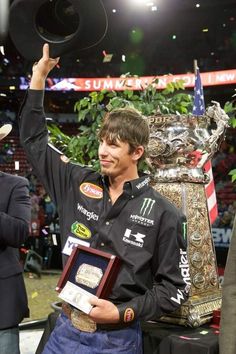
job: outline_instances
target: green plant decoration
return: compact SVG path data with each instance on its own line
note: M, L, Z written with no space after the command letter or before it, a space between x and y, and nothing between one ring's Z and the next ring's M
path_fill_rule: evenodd
M165 89L161 91L157 89L158 79L156 78L149 84L138 91L129 90L128 88L123 91L110 91L104 90L97 92L97 91L89 93L88 97L84 97L75 103L74 111L78 113L78 134L72 137L63 133L58 126L49 124L48 128L50 132L50 141L67 156L74 163L84 164L92 166L95 170L99 170L99 164L97 154L98 147L97 132L106 113L114 109L129 106L139 110L143 115L148 116L152 115L158 112L165 114L186 114L192 111L193 102L192 95L184 92L184 81L180 80L172 83L168 83ZM124 78L124 86L129 75L127 73Z
M234 98L230 101L227 101L224 106L224 109L226 113L230 116L230 119L229 124L234 128L236 128L236 94L232 96ZM234 169L230 171L229 174L231 177L232 182L235 182L236 180L236 169Z

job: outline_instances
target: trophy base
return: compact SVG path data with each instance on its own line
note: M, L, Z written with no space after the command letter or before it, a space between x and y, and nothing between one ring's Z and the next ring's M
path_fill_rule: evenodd
M192 327L195 328L200 326L206 323L211 321L213 316L213 311L219 309L221 306L222 297L221 290L219 289L207 294L190 296L188 300L175 312L164 316L160 318L160 322L165 322L175 324Z

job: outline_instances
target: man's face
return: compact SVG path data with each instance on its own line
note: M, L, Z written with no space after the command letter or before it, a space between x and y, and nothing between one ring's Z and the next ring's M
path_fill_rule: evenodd
M136 160L134 157L134 153L129 153L129 144L121 141L117 139L115 143L113 142L109 142L105 139L100 141L98 152L101 170L102 174L112 177L124 176L129 175L130 171L137 167Z

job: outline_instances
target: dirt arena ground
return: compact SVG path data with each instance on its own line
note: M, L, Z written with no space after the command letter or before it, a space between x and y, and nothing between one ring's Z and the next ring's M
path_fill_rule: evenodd
M43 273L39 279L35 274L33 278L31 278L29 273L24 273L24 277L27 291L30 313L30 318L26 318L23 322L47 318L48 314L53 311L51 304L60 300L57 296L57 292L55 290L60 274L59 272L53 273L49 272L47 273Z

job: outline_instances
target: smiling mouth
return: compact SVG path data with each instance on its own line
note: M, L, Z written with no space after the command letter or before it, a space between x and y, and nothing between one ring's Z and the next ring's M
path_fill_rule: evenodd
M107 166L111 164L111 161L105 160L100 160L101 167L102 166Z

